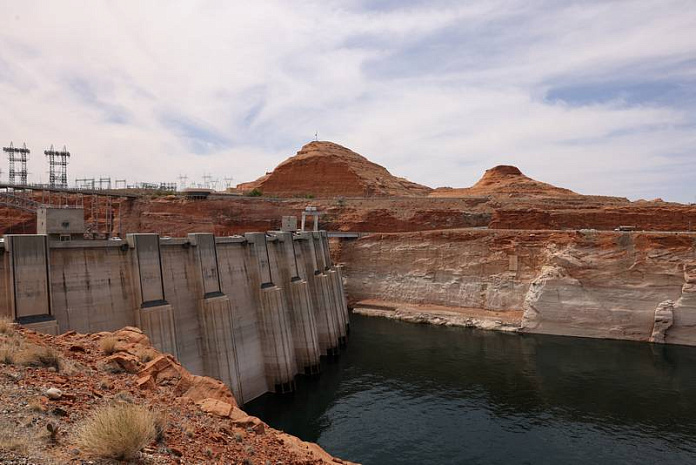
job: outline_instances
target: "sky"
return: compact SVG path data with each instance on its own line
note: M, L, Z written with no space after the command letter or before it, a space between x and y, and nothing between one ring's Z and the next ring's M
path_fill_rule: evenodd
M63 1L0 0L3 25L0 29L0 145L27 143L30 150L30 182L48 181L44 150L51 144L70 150L69 179L106 176L135 182L176 182L181 174L198 183L204 175L234 184L258 178L315 138L337 142L388 168L392 173L429 186L470 187L488 168L501 164L517 165L528 176L583 193L696 203L696 3L692 0L569 1L521 0L453 1L428 0L214 1ZM7 180L7 160L2 159L0 180Z

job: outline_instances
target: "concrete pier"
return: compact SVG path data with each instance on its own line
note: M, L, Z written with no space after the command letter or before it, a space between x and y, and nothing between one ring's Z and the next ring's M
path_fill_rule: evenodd
M200 287L199 321L203 336L203 357L205 372L211 376L222 381L230 387L237 398L243 398L243 391L239 373L238 359L235 341L232 307L229 297L222 292L215 238L212 234L188 234L189 246L193 248L199 273L197 273Z
M239 403L245 403L269 391L284 392L294 389L294 377L298 374L313 374L319 371L319 355L337 355L340 336L337 314L336 279L326 274L321 243L310 232L303 236L287 232L270 232L228 237L214 237L209 234L192 234L185 238L165 239L153 234L131 234L126 240L50 242L42 235L8 235L0 245L0 314L38 330L55 334L69 330L84 332L112 331L128 325L140 326L158 349L175 355L192 373L220 378L232 389Z
M328 247L328 238L325 232L313 232L315 243L318 243L321 254L321 261L324 270L324 274L328 277L328 281L330 290L330 296L332 300L336 323L339 336L339 343L344 346L347 342L347 334L348 330L347 309L344 294L342 290L342 278L332 264Z
M128 242L130 247L135 249L134 274L137 278L135 282L135 293L138 297L139 306L136 310L136 323L149 337L154 347L163 352L170 353L178 358L177 342L172 308L165 298L159 236L155 234L128 234Z
M9 253L7 271L8 271L6 288L7 292L6 311L17 321L30 328L51 334L57 334L59 328L52 311L52 295L49 271L50 265L48 239L46 235L7 235L5 239L5 247Z
M319 346L322 355L335 356L340 352L338 325L335 318L334 301L331 295L331 290L328 276L323 273L319 260L320 260L313 234L309 232L303 232L299 234L303 259L300 268L300 272L308 283L312 304L314 310Z
M270 387L276 392L290 392L294 390L294 376L297 370L295 361L291 327L288 316L288 308L286 298L282 288L274 284L271 269L271 264L266 235L265 233L247 233L246 237L248 242L253 246L260 280L260 331L262 340L267 379Z
M299 372L310 375L320 372L320 351L315 318L309 288L307 281L301 278L298 266L298 261L295 243L296 241L292 234L288 232L277 232L273 234L278 238L277 246L285 261L285 265L281 269L288 270L283 279L284 286L288 289L288 301L290 320L292 329L295 354Z

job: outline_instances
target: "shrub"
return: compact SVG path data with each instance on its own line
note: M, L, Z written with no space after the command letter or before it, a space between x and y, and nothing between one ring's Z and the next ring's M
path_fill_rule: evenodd
M8 344L0 344L0 364L6 364L11 365L15 363L15 359L16 349Z
M27 452L29 448L29 441L25 434L19 434L15 432L7 431L3 428L0 432L0 451L5 451L23 454Z
M77 443L79 448L88 454L102 458L121 460L129 460L135 458L139 451L156 437L155 421L154 414L145 407L132 404L119 404L102 407L98 409L84 421L77 431Z
M148 348L144 348L139 350L138 350L136 354L141 362L143 363L147 363L153 360L157 356L157 352L155 350Z
M59 371L61 366L61 358L60 354L51 348L45 346L41 346L30 344L28 344L17 353L16 361L26 366L45 367L52 367Z
M3 317L0 317L0 334L11 335L13 332L13 325L11 320L7 318Z
M165 437L165 433L168 426L168 421L166 413L159 411L161 412L154 413L154 417L155 437L156 442L159 443L163 442Z
M253 190L246 194L247 196L252 197L259 197L263 195L262 191L257 188L254 188Z
M100 342L100 348L105 355L112 355L116 350L116 345L118 342L118 338L111 336L103 338Z

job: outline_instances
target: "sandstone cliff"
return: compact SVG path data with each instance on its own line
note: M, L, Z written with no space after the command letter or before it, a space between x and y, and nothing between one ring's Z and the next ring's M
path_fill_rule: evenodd
M391 306L416 304L422 309L429 306L444 306L464 312L472 308L490 312L524 312L519 325L522 331L590 337L636 340L696 345L696 234L598 232L594 231L494 231L450 230L415 233L373 235L342 243L336 258L346 265L346 290L352 305L364 300L392 302ZM663 303L672 300L673 307Z
M346 148L332 142L317 141L304 145L297 154L281 163L270 173L252 182L238 185L237 189L244 192L257 189L267 196L284 197L299 197L303 196L328 197L350 196L355 197L388 196L411 196L426 195L432 189L392 175L385 168Z

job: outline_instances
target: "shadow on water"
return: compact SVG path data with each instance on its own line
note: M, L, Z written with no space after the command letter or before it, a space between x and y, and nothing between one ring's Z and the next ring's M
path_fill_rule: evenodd
M277 428L319 444L338 457L368 464L438 464L639 463L696 463L696 348L536 335L522 335L411 324L352 315L350 345L336 362L324 363L322 376L314 379L298 378L298 392L286 397L267 395L246 405L245 409Z

